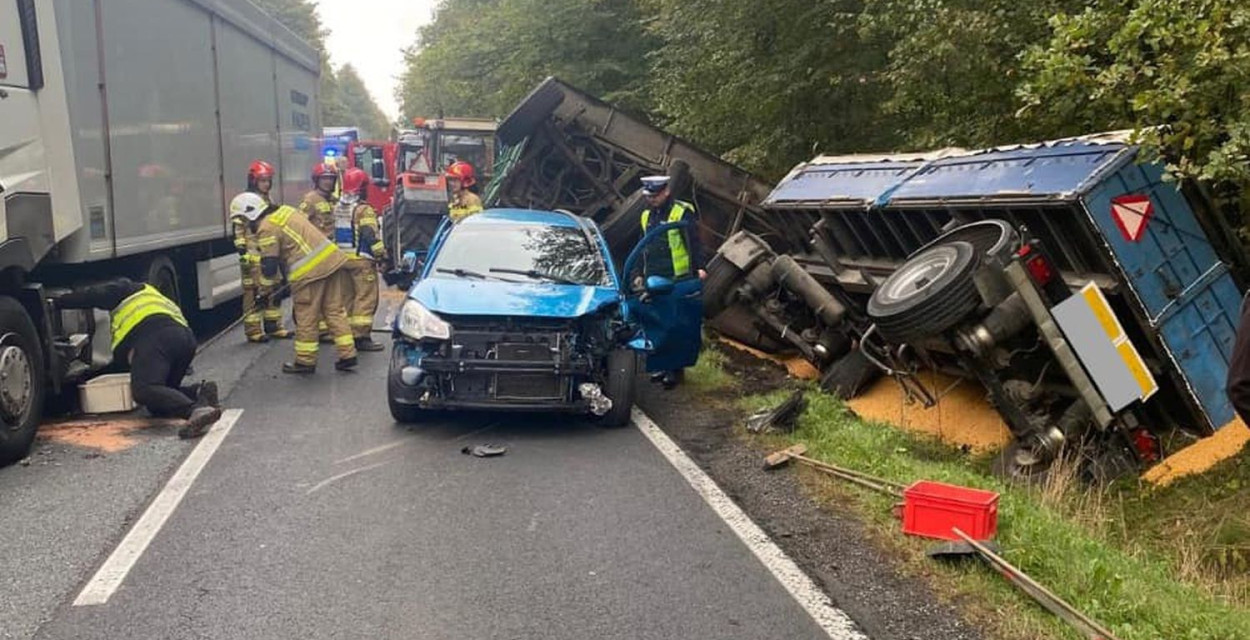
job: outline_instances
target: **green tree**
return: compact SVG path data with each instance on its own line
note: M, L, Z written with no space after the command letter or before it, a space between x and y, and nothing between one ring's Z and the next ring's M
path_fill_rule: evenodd
M889 57L879 75L889 91L877 119L911 147L930 148L950 145L983 146L1047 135L1030 127L1034 123L1018 118L1015 93L1022 78L1020 55L1025 49L1049 36L1048 18L1055 13L1085 6L1084 0L1037 0L1029 3L1012 0L870 0L857 20L862 40L887 45Z
M649 27L663 42L651 57L654 67L650 91L654 93L656 109L667 127L741 164L775 178L820 150L833 152L889 148L899 139L894 129L875 120L886 90L877 72L884 65L886 49L881 43L863 41L857 31L857 17L862 8L860 0L761 0L754 2L715 0L647 0L656 14Z
M653 45L634 0L445 0L436 11L434 22L420 29L416 45L407 52L406 69L397 92L405 118L439 116L504 116L544 77L554 74L604 99L641 110L647 97L644 90L648 66L647 53Z
M338 71L336 75L339 93L350 121L332 122L327 116L327 124L333 126L339 124L347 126L353 125L361 127L363 136L373 139L385 139L389 134L390 123L388 119L369 93L363 81L352 65L346 63Z
M1019 91L1024 103L1023 114L1057 133L1075 133L1117 127L1134 127L1148 152L1164 158L1175 175L1223 183L1250 184L1250 26L1250 5L1242 0L1099 0L1083 11L1053 16L1051 40L1030 49L1024 57L1028 78Z

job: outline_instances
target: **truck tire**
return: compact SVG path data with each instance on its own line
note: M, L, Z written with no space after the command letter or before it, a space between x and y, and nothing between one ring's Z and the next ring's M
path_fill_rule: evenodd
M603 391L613 404L609 412L599 418L599 424L606 428L619 428L629 424L636 395L638 360L638 354L631 349L617 349L608 354L606 387Z
M704 317L710 319L715 318L734 302L731 298L734 291L741 282L744 275L741 270L718 253L711 260L707 266L707 277L703 286L703 307Z
M859 349L853 349L845 355L826 368L821 379L821 387L832 395L842 400L848 400L857 397L883 375L882 371L868 360Z
M172 260L167 255L159 254L151 258L142 276L144 281L158 289L161 293L181 306L182 302L180 295L178 272Z
M32 321L23 307L13 298L0 296L0 466L12 463L26 456L33 442L42 413L45 388L43 355L39 337Z
M503 145L510 146L518 144L530 136L531 132L547 118L564 99L563 93L552 78L548 78L524 99L497 127L496 136Z
M867 313L876 324L882 338L893 343L905 343L939 334L955 325L976 309L981 301L972 275L980 264L980 256L972 244L964 241L955 241L936 246L914 255L875 289L867 304Z

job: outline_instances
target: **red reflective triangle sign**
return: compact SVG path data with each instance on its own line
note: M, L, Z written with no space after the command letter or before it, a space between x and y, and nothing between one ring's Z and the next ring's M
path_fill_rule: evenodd
M1130 242L1138 242L1144 234L1145 229L1149 220L1153 214L1153 206L1148 196L1144 195L1129 194L1113 198L1111 205L1111 213L1113 218L1125 239Z

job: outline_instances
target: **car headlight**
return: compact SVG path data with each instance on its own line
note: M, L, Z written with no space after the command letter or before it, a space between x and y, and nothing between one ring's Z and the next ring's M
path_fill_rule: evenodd
M450 338L451 325L443 320L414 300L409 299L402 305L397 321L397 328L404 335L414 340L429 339L446 340Z

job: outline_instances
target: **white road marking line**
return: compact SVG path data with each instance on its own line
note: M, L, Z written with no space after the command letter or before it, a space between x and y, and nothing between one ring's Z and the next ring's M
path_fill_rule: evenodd
M369 449L359 453L334 462L335 465L341 464L361 458L387 451L402 445L407 441L401 440Z
M334 482L390 463L391 460L381 462L372 464L335 475L320 482L307 491L305 495L310 495L315 492Z
M634 407L631 414L634 424L687 481L694 490L698 493L826 633L832 640L868 640L846 613L834 606L828 597L768 536L742 509L639 408Z
M88 606L105 604L119 587L186 494L195 480L243 413L243 409L230 409L223 412L222 418L208 431L135 524L80 593L72 606Z

